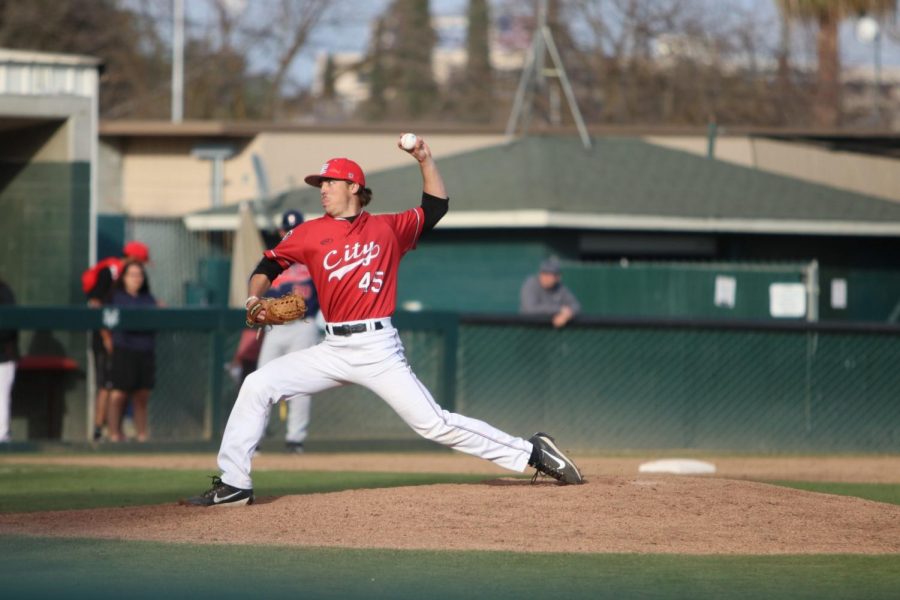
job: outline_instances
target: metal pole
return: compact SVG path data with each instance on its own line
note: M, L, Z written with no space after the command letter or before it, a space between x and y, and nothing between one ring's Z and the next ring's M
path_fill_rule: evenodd
M717 135L717 124L714 120L709 122L707 132L707 156L710 160L715 158L715 147Z
M184 5L183 0L173 0L173 37L172 50L173 54L171 116L172 122L179 123L183 120L184 60Z
M806 270L807 312L807 321L812 322L816 322L819 320L818 315L819 284L819 268L818 261L814 259L809 264Z
M212 198L213 207L218 207L222 206L223 194L223 173L224 159L218 156L212 159L212 180L211 184L213 193Z
M584 147L589 150L591 147L591 142L589 137L572 88L562 63L561 58L558 52L549 27L544 26L542 32L547 48L554 63L571 111L580 135Z
M535 48L536 39L533 38L531 47L526 57L526 60L519 83L510 116L507 123L506 132L506 137L512 137L515 133L516 128L521 115L527 86L531 78L531 73L534 64Z
M875 79L875 105L877 124L881 125L882 121L881 97L882 93L881 76L882 69L881 48L881 44L882 36L880 28L874 39L874 67L875 71L874 75Z

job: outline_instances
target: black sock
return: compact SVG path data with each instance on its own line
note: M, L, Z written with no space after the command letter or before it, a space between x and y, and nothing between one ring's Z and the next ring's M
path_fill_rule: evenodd
M532 452L528 462L529 466L533 467L540 463L541 455L541 451L537 444L533 444Z

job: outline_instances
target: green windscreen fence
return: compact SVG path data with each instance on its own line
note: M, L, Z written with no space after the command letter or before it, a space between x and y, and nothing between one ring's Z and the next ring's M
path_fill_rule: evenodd
M867 324L815 324L758 320L614 319L582 318L559 331L540 319L420 312L395 315L410 366L443 408L485 421L514 435L527 436L542 429L560 438L568 448L592 451L635 449L688 449L748 452L900 452L900 326ZM86 353L69 353L70 344L50 344L55 338L87 340L86 329L105 326L157 331L157 384L150 401L151 438L158 442L217 442L238 390L226 367L240 339L243 312L210 308L119 311L118 315L85 308L0 308L0 329L14 326L48 343L23 347L29 367L18 372L13 405L13 437L18 440L57 435L72 441L87 440L91 403L84 384L90 363ZM346 386L314 396L309 447L411 441L420 439L374 394L357 386ZM284 427L277 407L270 417L270 435L278 440ZM56 353L68 354L74 366L68 372L46 359ZM64 427L44 427L55 420L64 420Z
M619 261L606 263L583 263L567 262L563 264L563 281L580 300L584 314L596 316L721 318L728 319L772 319L772 286L792 286L801 296L797 299L806 303L809 292L803 286L817 274L811 264L686 263L674 262L640 262Z
M671 321L595 322L558 331L548 326L473 319L461 328L457 403L460 410L515 432L542 428L559 432L571 446L586 449L694 448L699 449L772 452L791 451L900 451L900 368L900 331L801 326Z

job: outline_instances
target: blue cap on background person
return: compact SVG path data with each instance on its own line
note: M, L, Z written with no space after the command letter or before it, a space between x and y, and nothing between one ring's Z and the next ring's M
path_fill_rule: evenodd
M539 270L544 273L548 273L556 275L559 275L561 271L560 264L557 258L553 257L550 257L541 262Z
M301 212L295 209L291 209L283 213L281 227L285 232L289 231L298 225L304 223L304 218Z

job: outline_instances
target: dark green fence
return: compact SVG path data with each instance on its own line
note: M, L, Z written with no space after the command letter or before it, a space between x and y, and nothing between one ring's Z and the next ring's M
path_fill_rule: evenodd
M449 313L401 313L395 316L409 360L418 376L444 407L483 420L518 436L544 429L565 441L567 447L585 450L632 449L692 449L766 452L900 452L900 327L888 325L777 323L769 321L583 319L559 331L539 320L515 317L459 316ZM241 310L197 309L189 310L121 311L116 326L158 330L158 384L150 401L151 435L158 441L216 441L236 393L224 367L235 348L243 318ZM394 442L418 439L384 403L367 391L351 385L314 397L310 443ZM0 309L0 328L13 325L26 330L82 330L101 326L102 312L85 309ZM85 396L69 401L67 418L82 419L86 435ZM278 435L278 418L273 418L274 435Z
M584 263L565 262L563 268L563 280L581 302L583 314L598 316L644 317L651 318L700 318L713 317L729 319L771 319L770 306L770 285L778 283L805 284L810 275L810 266L802 264L692 263L669 262L665 263L623 261L611 263ZM726 289L716 290L723 279L732 284L731 293L721 293Z
M218 440L238 390L226 369L236 349L244 322L244 311L213 308L175 309L97 309L60 307L1 307L0 328L16 328L23 332L20 348L28 358L25 363L46 365L36 370L19 370L13 400L13 437L21 442L24 436L84 441L92 432L92 403L87 396L90 365L86 332L101 327L156 331L157 381L151 397L149 412L151 439L160 442L192 442ZM316 425L312 439L338 441L408 440L417 438L381 400L363 388L348 386L320 394L312 408ZM455 364L458 327L456 315L445 313L402 313L393 320L403 329L401 337L411 364L415 364L418 377L444 405L452 408L455 391ZM46 359L60 356L74 360L75 370L62 370ZM270 420L272 436L282 435L284 427L277 409ZM39 345L29 343L31 339L44 340Z
M462 322L457 403L461 410L512 431L527 431L539 426L559 433L571 446L586 449L686 448L746 451L900 451L900 368L900 328L694 321L640 321L592 320L557 332L548 325L524 325L520 319L502 320L471 317Z

